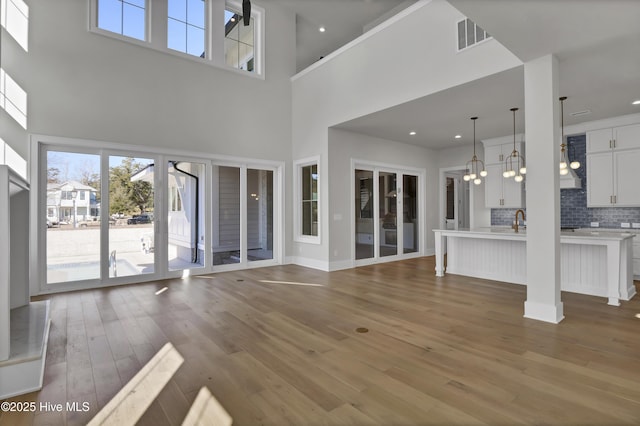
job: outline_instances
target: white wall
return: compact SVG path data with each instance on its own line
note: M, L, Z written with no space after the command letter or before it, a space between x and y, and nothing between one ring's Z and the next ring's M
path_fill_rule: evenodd
M276 6L269 8L266 29L266 80L254 78L88 32L88 2L76 0L57 0L53 2L30 2L30 50L16 66L29 96L29 132L33 133L173 148L277 160L290 159L290 76L295 70L295 20L293 15Z
M522 64L519 60L494 39L460 53L456 49L456 22L464 16L443 0L421 0L392 24L383 24L379 31L373 30L351 44L344 51L330 55L293 78L293 116L292 131L294 160L320 154L321 160L321 199L329 199L329 171L328 127L483 77ZM294 251L297 256L327 261L329 256L328 232L331 218L329 203L323 203L321 216L323 234L321 247L296 242ZM348 175L341 175L344 180Z

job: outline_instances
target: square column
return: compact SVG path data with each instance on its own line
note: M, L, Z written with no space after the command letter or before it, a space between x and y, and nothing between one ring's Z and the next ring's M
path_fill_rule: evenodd
M526 185L527 225L527 299L524 305L524 317L558 324L564 317L561 296L560 273L560 199L559 176L559 141L560 137L558 96L558 61L553 55L547 55L524 64L526 155L527 166Z

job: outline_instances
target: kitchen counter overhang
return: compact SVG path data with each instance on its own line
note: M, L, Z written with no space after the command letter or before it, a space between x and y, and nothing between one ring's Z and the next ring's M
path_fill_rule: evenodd
M583 230L560 233L560 272L561 290L603 297L607 297L610 305L619 305L619 299L628 300L634 296L636 292L633 282L632 259L632 240L635 234L620 232L602 232ZM509 228L479 228L459 230L434 230L436 250L436 276L444 276L444 253L446 239L447 273L527 285L526 262L526 231L515 232Z

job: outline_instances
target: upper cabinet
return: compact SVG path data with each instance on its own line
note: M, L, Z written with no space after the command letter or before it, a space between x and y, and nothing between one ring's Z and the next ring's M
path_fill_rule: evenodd
M636 170L640 161L640 124L603 129L587 132L587 207L633 207L640 206L640 192L637 186Z
M485 154L484 159L488 174L485 178L485 208L523 208L525 205L524 184L515 182L513 178L504 178L502 174L504 170L504 161L513 151L513 142L507 143L493 143L489 144L483 141ZM521 142L516 142L516 148L520 153L524 154L524 144Z
M640 148L640 124L632 125L613 128L608 128L587 132L587 153L605 152L614 149L620 150Z
M505 144L489 145L485 145L484 149L485 153L484 158L485 164L503 163L506 157L513 152L513 143L503 143ZM520 141L516 143L516 148L519 152L523 153L523 145Z

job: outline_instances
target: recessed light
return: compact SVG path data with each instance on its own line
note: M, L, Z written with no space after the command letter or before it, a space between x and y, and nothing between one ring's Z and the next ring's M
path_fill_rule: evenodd
M319 27L319 32L325 32L326 30L324 26L320 26L322 27Z
M237 21L236 20L235 17L231 17L230 21L233 22Z
M632 105L640 105L640 99L636 100L635 99L632 103Z
M416 135L416 132L415 131L411 131L409 134L412 136Z
M461 135L457 134L459 135L455 135L454 138L456 139L460 139L461 137Z

